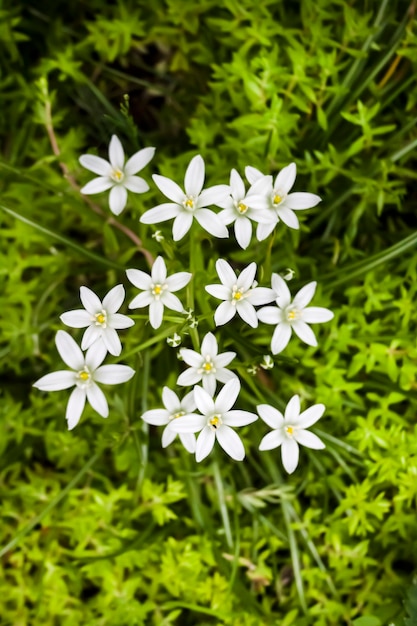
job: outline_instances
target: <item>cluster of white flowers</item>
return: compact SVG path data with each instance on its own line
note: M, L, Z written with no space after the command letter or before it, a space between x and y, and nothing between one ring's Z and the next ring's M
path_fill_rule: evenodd
M260 418L274 430L262 438L259 449L266 450L281 446L283 467L290 473L298 466L299 444L316 449L325 447L322 441L306 429L322 417L325 407L320 403L301 413L299 396L291 398L283 415L274 407L264 404L257 406L257 413L232 408L240 395L241 383L236 373L227 368L237 356L235 351L220 352L215 334L208 332L203 339L199 351L186 348L179 349L180 359L188 366L177 378L177 386L193 388L181 399L166 385L162 392L163 409L151 409L142 415L143 421L156 426L163 426L162 447L170 445L178 434L183 446L200 461L209 455L216 441L233 459L241 461L245 455L243 443L234 428L248 425ZM204 189L205 165L202 157L198 155L192 158L185 172L184 189L167 177L154 174L152 180L169 201L144 212L139 220L144 224L156 224L173 219L172 236L175 242L181 240L190 229L194 220L213 237L228 238L228 226L233 225L236 241L241 248L248 249L252 236L252 222L256 223L256 237L260 242L268 237L279 222L298 230L299 224L295 211L311 208L320 202L320 196L305 192L290 192L295 182L296 166L292 163L281 170L275 179L250 166L244 168L249 190L235 168L231 171L229 185L221 184ZM41 390L52 391L74 387L67 406L66 416L70 430L78 423L86 401L104 418L109 411L106 399L97 383L114 384L129 381L135 371L125 365L101 365L106 355L120 356L122 347L117 331L131 327L134 323L131 318L118 312L125 298L125 288L119 283L102 300L88 287L79 288L83 308L61 314L61 321L72 328L86 328L80 347L68 333L59 330L56 336L57 349L63 360L72 369L55 372L42 377L34 386ZM255 280L257 266L254 261L237 273L225 259L218 259L215 264L220 284L206 284L205 290L221 302L213 314L216 327L226 325L236 314L253 329L261 323L275 325L271 340L271 352L275 355L285 350L293 330L302 341L311 346L318 344L309 324L329 321L334 315L329 309L308 306L315 293L316 282L311 282L300 289L293 299L283 275L272 273L271 287L260 287ZM155 148L144 148L125 161L125 154L119 138L113 134L109 147L109 161L89 154L80 157L81 165L99 176L80 189L84 195L110 190L109 203L111 212L118 216L127 204L127 192L142 193L149 189L148 182L135 175L153 159ZM139 269L126 269L127 279L140 291L128 305L130 309L149 307L149 322L153 329L158 329L164 320L164 307L184 315L189 328L196 329L199 321L192 310L186 311L181 301L174 293L186 287L193 277L191 272L178 272L168 276L165 259L158 255L149 274ZM174 349L182 343L182 336L176 332L166 340ZM267 370L274 366L272 355L264 355L260 368ZM152 235L158 243L165 239L160 230ZM293 270L286 270L285 278L290 280ZM222 209L216 213L211 206Z

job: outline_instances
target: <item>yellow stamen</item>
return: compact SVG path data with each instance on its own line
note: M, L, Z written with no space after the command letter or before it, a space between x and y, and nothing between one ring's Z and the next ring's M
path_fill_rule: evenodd
M287 318L290 322L291 321L298 319L299 315L299 311L296 309L290 309L287 313Z
M212 428L212 429L216 430L221 422L220 416L215 415L209 420L209 424Z
M163 289L161 285L157 284L156 286L155 284L152 290L152 294L155 295L160 295L162 293Z
M105 313L97 313L95 316L96 322L97 324L102 325L106 323L106 317Z
M119 182L124 178L124 174L121 170L117 169L112 171L112 177L115 181Z
M238 211L243 214L244 213L247 211L248 207L248 206L242 203L239 203L237 206Z
M176 413L171 416L171 419L177 419L185 415L185 413L184 411L180 411Z
M192 198L187 198L183 203L183 204L185 208L194 208L194 199Z
M287 426L285 429L286 432L290 437L293 436L294 432L294 427L292 426Z
M241 299L243 295L242 292L238 291L236 291L233 295L233 299L238 300L240 300Z
M203 368L206 372L210 372L213 368L213 365L209 362L205 362L203 366Z
M273 198L273 203L275 204L279 204L282 200L283 199L279 194L275 194Z
M79 372L79 378L84 381L86 381L90 378L90 374L86 371L83 371Z

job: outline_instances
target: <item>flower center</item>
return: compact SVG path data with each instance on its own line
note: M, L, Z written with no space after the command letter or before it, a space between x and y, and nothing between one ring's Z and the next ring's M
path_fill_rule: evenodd
M191 196L187 196L182 203L184 207L187 211L194 211L195 207L195 198L194 198Z
M285 429L285 431L287 435L289 438L293 438L294 433L295 429L295 427L293 426L286 426Z
M208 424L213 431L217 430L222 423L221 416L222 415L217 414L215 415L214 415L208 420Z
M92 377L86 365L82 370L78 371L76 375L76 383L78 387L83 388L87 387L91 384L92 380Z
M106 329L107 321L107 316L106 312L103 308L102 311L94 315L93 319L95 323L95 326L101 326Z
M171 415L169 419L171 420L180 418L181 417L185 415L185 412L181 410Z
M210 355L207 355L204 362L200 368L198 369L198 373L201 374L211 374L216 372L216 369Z
M292 321L294 321L300 318L301 316L301 311L295 308L291 308L293 307L289 308L286 311L287 320L291 322Z
M166 285L156 284L152 284L151 287L151 292L154 297L155 295L155 299L158 300L159 300L163 292L166 287Z
M247 212L248 208L248 206L241 202L239 202L237 206L237 209L240 214L244 214Z
M237 285L232 286L232 299L231 301L232 305L236 305L238 302L244 298L246 294L243 290L239 289Z
M116 182L121 182L124 178L124 172L119 169L114 169L111 174L111 178Z

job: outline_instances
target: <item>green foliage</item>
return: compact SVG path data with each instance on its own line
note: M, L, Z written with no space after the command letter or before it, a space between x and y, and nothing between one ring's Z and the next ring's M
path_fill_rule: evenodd
M334 0L187 2L176 0L59 3L48 1L38 6L5 2L0 11L0 132L3 140L0 167L0 367L2 380L0 417L1 574L2 624L188 625L373 626L417 624L416 587L410 582L417 568L416 487L416 375L415 310L417 275L415 220L416 145L416 24L412 3L369 0L363 3ZM262 258L260 279L265 285L272 271L295 270L291 287L318 280L317 304L335 310L335 321L319 331L318 350L294 341L268 372L259 367L269 347L269 335L261 331L256 337L257 358L246 349L247 330L237 329L225 350L237 345L239 374L245 382L244 401L250 411L261 401L281 407L296 392L307 403L324 402L327 411L317 431L328 447L320 453L303 449L298 472L283 479L278 451L257 453L262 424L242 432L248 457L243 465L219 457L217 475L208 461L197 466L177 443L161 453L160 433L141 424L141 412L160 405L161 385L174 383L179 367L174 349L167 358L166 338L178 332L187 346L191 345L189 325L174 315L154 334L138 315L134 331L124 334L124 357L139 371L134 381L110 398L110 418L105 422L89 409L74 432L65 431L65 393L43 394L31 390L33 381L61 365L52 343L61 312L78 307L78 287L86 284L102 295L125 277L125 267L147 268L143 253L109 216L106 194L92 197L94 209L76 190L89 179L77 160L86 151L104 156L112 133L117 133L129 153L151 144L158 147L153 167L180 182L190 157L199 151L206 160L208 185L228 181L230 169L251 165L270 173L295 160L299 172L298 189L320 193L324 202L302 215L300 232L281 228L270 241L254 244L245 252L224 241L219 251L238 267ZM168 225L162 225L163 242L151 237L155 229L139 224L139 215L162 200L154 186L145 196L132 196L119 222L142 240L151 255L165 254L172 271L181 271L186 248L172 244ZM217 250L204 238L194 252L198 279L214 280ZM202 294L195 295L202 333L211 328L211 307Z

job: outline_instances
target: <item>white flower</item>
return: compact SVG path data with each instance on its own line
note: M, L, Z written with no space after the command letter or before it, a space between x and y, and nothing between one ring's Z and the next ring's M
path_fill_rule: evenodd
M121 284L114 287L104 298L102 303L93 291L83 285L80 289L80 299L85 308L83 309L66 312L59 317L63 323L74 328L87 328L84 334L81 345L82 350L86 350L98 340L102 340L108 352L116 356L120 355L122 347L116 329L124 329L132 326L135 323L127 316L116 313L122 304L125 296L125 292L124 288Z
M217 308L215 314L214 319L217 326L225 324L234 317L237 312L242 319L248 324L254 328L258 326L258 321L254 305L259 305L266 304L274 300L275 296L273 290L268 288L258 288L253 286L257 267L255 262L252 263L243 270L238 278L230 265L223 258L216 261L216 269L222 284L209 285L205 287L206 291L216 298L224 300Z
M215 237L224 238L228 237L227 229L218 216L206 207L210 205L216 205L229 194L229 185L218 185L202 190L205 176L205 167L203 158L198 154L192 159L187 168L184 181L185 193L175 182L164 176L158 175L153 175L154 182L164 195L172 202L159 205L145 212L140 219L141 223L150 224L159 223L174 218L173 229L173 241L178 241L189 231L194 217L200 226Z
M216 388L216 380L225 383L237 376L225 368L236 356L236 352L227 352L218 354L218 345L215 336L211 333L207 333L204 338L201 345L201 354L191 349L182 348L180 351L183 360L191 367L178 376L177 384L183 386L193 385L202 380L203 387L210 395L214 395Z
M96 383L117 384L128 381L135 373L133 369L127 366L118 364L100 366L107 352L104 342L96 342L88 350L85 356L73 338L66 332L61 330L57 332L55 340L58 351L62 359L71 369L54 372L39 379L33 386L41 390L48 391L64 390L76 386L71 394L67 405L66 416L69 430L73 429L79 421L87 399L93 409L103 417L108 417L109 410L106 399L102 391Z
M174 333L174 335L170 337L167 337L167 340L166 340L169 346L174 347L174 348L179 346L180 345L182 340L180 335L176 333Z
M274 367L274 362L271 356L269 355L265 355L264 354L262 363L259 366L266 370L271 369Z
M196 408L194 397L194 392L188 393L181 402L178 397L172 390L165 386L163 389L162 398L165 409L156 409L147 411L142 415L142 419L149 424L159 426L166 425L162 435L162 447L164 448L171 444L178 434L182 444L188 452L194 453L196 448L196 439L194 434L190 433L178 433L172 429L172 420L181 420L185 416L193 413Z
M164 306L170 309L180 312L184 312L184 307L178 298L172 293L181 289L190 281L192 274L188 272L180 272L168 277L165 263L162 257L157 257L152 267L151 276L140 270L134 269L128 269L126 273L129 280L136 287L145 291L135 297L129 305L130 309L145 307L149 305L149 315L150 323L154 329L159 328L162 322Z
M277 274L272 274L272 286L276 296L277 307L264 307L257 311L259 320L265 323L277 325L273 334L271 342L271 350L273 354L278 354L287 346L293 330L303 342L311 346L317 346L316 338L308 323L322 323L331 320L334 316L333 312L326 308L318 307L307 307L314 295L317 283L314 281L306 285L297 293L292 302L290 290L282 277Z
M257 193L259 193L260 185L259 181L263 180L263 190L260 195L251 197L251 203L254 208L265 209L272 211L273 221L268 224L259 224L257 230L257 237L260 241L266 238L273 230L275 226L280 220L289 227L295 229L299 229L299 224L298 219L294 211L308 209L317 205L322 200L319 196L311 193L301 192L289 193L294 184L296 176L296 163L291 163L280 171L274 182L272 176L265 176L258 170L249 166L245 170L246 177L253 184L257 183Z
M263 186L263 180L261 180L254 184L246 195L244 182L236 170L232 169L230 176L230 183L231 195L223 201L219 201L218 205L224 209L219 214L220 219L227 225L234 223L234 229L236 240L241 248L246 249L249 245L252 234L252 225L250 220L270 224L272 220L275 226L276 220L272 219L269 211L251 207L251 196L261 193Z
M300 414L300 400L297 394L290 399L285 411L285 417L277 409L265 404L257 406L258 413L263 420L274 430L263 437L259 447L260 450L269 450L281 446L282 463L285 469L288 473L292 473L297 467L299 458L299 448L298 444L314 449L323 449L325 446L321 439L306 429L315 423L323 414L325 407L323 404L318 404L309 408Z
M99 176L88 183L80 190L82 194L96 194L110 189L109 202L110 209L115 215L119 215L123 210L127 201L127 190L136 193L142 193L149 190L149 186L143 178L134 175L146 166L154 156L155 148L151 147L145 148L137 152L124 164L125 157L122 145L117 136L113 134L109 146L109 162L100 157L92 155L82 155L79 159L81 165Z
M240 390L240 382L236 377L225 384L215 401L210 394L201 387L195 386L194 391L194 398L198 409L202 415L192 414L172 423L172 428L179 433L193 433L201 431L197 439L196 450L196 461L200 462L209 454L213 447L216 439L227 454L236 460L243 460L245 453L243 444L239 437L231 427L247 425L257 420L256 414L240 410L230 410L236 400Z

